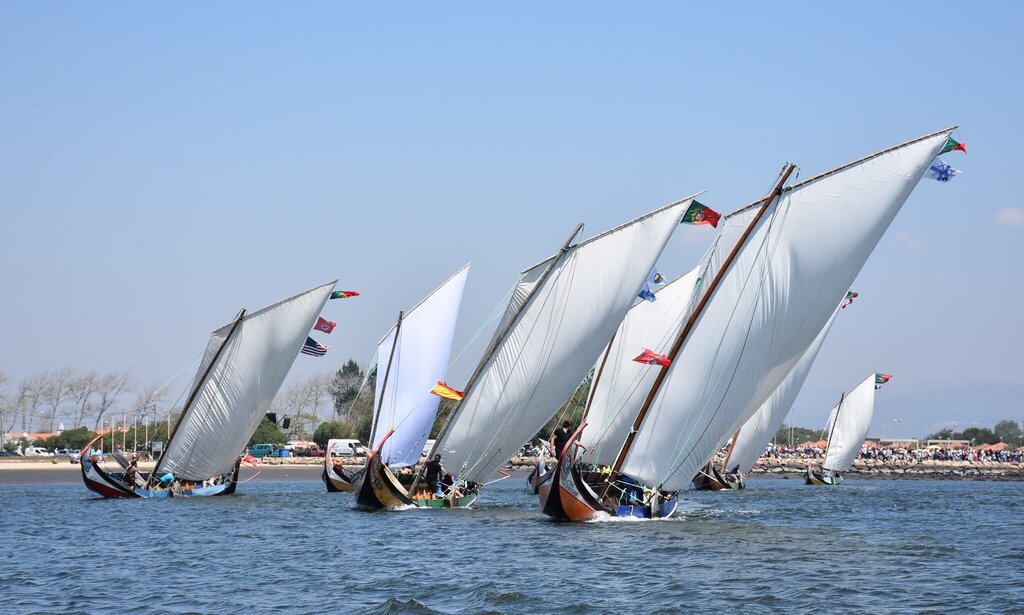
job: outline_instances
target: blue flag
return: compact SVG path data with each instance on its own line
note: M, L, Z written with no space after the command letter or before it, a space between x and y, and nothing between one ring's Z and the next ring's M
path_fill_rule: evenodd
M936 159L931 165L926 175L927 177L938 181L947 182L960 173L960 171L943 162L941 159Z
M652 289L652 286L661 286L665 284L665 278L654 268L650 273L643 287L637 296L640 298L652 302L656 301L656 296Z

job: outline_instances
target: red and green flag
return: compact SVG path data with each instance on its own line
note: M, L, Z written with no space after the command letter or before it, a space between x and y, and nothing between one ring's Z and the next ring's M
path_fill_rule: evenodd
M891 374L877 373L875 375L875 384L884 384L888 382L892 378Z
M361 294L357 291L347 290L333 291L329 299L344 299L358 296Z
M642 353L633 359L633 361L650 365L655 365L668 366L671 364L671 360L665 356L654 352L649 349L645 349Z
M966 145L957 141L950 136L943 148L939 153L942 154L952 151L963 151L966 155L967 151Z
M851 290L852 291L848 291L840 307L844 308L848 306L853 303L854 299L859 296L859 293Z
M681 223L697 225L708 224L716 229L721 216L721 214L702 204L694 200L682 217Z

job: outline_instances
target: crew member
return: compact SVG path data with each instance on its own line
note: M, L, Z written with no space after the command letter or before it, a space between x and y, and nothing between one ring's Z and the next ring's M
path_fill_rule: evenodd
M563 452L572 435L572 423L567 420L562 423L561 427L555 430L551 437L550 443L553 449L557 460L561 460ZM582 443L577 440L576 444L585 450L586 448Z
M431 494L437 493L439 480L443 472L440 454L436 454L432 461L428 462L425 467L426 471L425 479Z

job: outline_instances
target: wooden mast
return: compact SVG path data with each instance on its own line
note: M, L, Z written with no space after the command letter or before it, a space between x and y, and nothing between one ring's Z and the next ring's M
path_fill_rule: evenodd
M583 223L578 223L557 254L550 258L551 263L540 277L516 312L501 331L497 334L465 386L463 398L469 394L489 360L501 345L521 315L530 304L537 291L544 283L562 256L568 252L573 241L583 228ZM461 403L448 416L437 436L427 456L428 461L432 458L461 407ZM422 467L408 491L413 494L419 483L422 472Z
M835 417L833 418L824 455L827 459L827 452L831 445L831 442L834 431L838 422L839 414L842 408L843 403L845 399L845 392L844 392L837 407ZM824 458L822 464L822 470L826 469Z
M396 325L394 340L389 355L387 367L385 371L380 397L377 401L377 406L374 414L373 427L373 433L371 433L370 446L374 445L374 438L379 422L379 414L382 406L388 380L392 365L393 357L398 344L401 325L404 315L404 311L400 311Z
M723 460L722 473L724 475L728 473L728 463L730 459L734 449L737 440L741 430L742 430L742 426L737 431L733 437L726 455L725 459Z
M668 356L670 364L674 362L678 353L725 274L770 205L781 193L786 182L796 167L792 164L786 164L773 191L762 200L760 208L722 265L677 338ZM669 369L663 366L657 376L647 397L636 418L607 479L600 497L604 499L617 478L634 439L667 375Z
M243 307L237 316L230 330L188 398L173 428L168 437L167 445L157 463L146 484L147 490L153 481L158 474L161 467L167 451L169 450L175 436L184 418L194 401L199 391L207 379L212 369L216 364L222 352L242 321L247 311Z

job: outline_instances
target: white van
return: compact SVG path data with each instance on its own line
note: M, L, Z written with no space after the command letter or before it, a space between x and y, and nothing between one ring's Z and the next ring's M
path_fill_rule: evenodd
M47 450L47 449L39 447L25 447L24 452L24 456L29 457L50 457L54 455Z
M328 443L328 450L332 456L366 456L366 451L358 439L331 439Z

